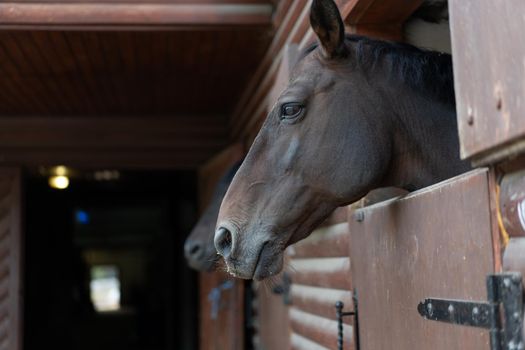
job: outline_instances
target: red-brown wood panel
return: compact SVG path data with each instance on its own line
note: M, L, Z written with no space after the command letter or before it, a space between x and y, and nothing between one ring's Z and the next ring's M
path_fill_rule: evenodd
M240 350L244 349L244 281L232 278L225 273L222 272L200 273L200 323L199 337L201 350Z
M288 312L289 306L285 304L282 295L274 294L269 287L258 283L255 288L256 301L255 305L256 319L255 326L256 324L254 343L256 349L264 350L277 349L289 349L290 343L290 322Z
M21 321L21 283L22 279L21 260L21 185L20 172L16 169L4 168L0 168L0 349L13 350L17 350L22 349Z
M523 99L525 92L525 42L522 33L525 26L525 2L519 0L503 1L481 0L450 0L449 4L452 46L459 130L461 143L461 154L463 158L473 157L484 163L496 161L525 149L525 106Z
M225 116L230 113L244 85L260 60L271 38L269 25L241 29L232 28L214 29L209 27L182 31L127 31L122 29L118 32L106 31L94 31L86 32L53 30L41 31L3 30L0 34L0 117L27 116L82 117L95 115L102 117L140 116L219 115Z
M243 350L245 345L245 281L233 278L223 271L223 267L219 267L218 272L201 272L199 280L200 306L199 332L200 350ZM238 144L234 144L215 156L199 169L199 195L200 207L204 208L211 198L217 183L227 170L242 157L243 153L242 147ZM210 235L215 234L211 230Z
M350 218L352 268L353 284L357 288L359 312L359 330L361 350L397 349L458 350L490 349L488 331L425 320L418 314L417 307L420 301L428 297L452 299L483 300L487 298L485 285L486 275L494 272L493 244L488 170L479 169L447 181L410 194L405 197L361 209L365 219L361 222Z
M352 278L350 268L351 263L349 255L349 231L347 222L331 224L325 224L316 230L306 239L288 247L287 252L288 261L286 270L291 279L290 296L291 306L288 312L291 330L289 343L292 349L335 349L337 345L337 322L335 305L337 301L341 301L345 304L344 311L353 310ZM354 343L354 332L352 318L347 316L344 320L344 337L345 349L353 349ZM339 221L340 211L336 211L326 223Z

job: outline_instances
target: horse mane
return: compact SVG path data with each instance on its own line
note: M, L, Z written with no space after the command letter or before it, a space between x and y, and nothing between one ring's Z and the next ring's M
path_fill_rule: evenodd
M346 43L354 47L358 64L360 68L369 74L376 71L380 66L383 71L387 70L390 79L396 79L403 82L415 91L422 92L447 105L455 106L455 101L451 55L439 52L421 49L409 44L377 40L358 35L346 35ZM319 43L314 43L303 51L299 56L300 61L318 47Z

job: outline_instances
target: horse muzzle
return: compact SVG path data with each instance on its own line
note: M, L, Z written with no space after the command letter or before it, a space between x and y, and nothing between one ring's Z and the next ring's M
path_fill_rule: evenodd
M236 278L262 280L276 274L282 270L283 252L278 250L276 245L268 240L260 240L260 243L250 242L242 242L236 230L221 225L217 230L215 236L215 246L218 252L223 258L228 268L228 272ZM250 247L248 250L244 247Z

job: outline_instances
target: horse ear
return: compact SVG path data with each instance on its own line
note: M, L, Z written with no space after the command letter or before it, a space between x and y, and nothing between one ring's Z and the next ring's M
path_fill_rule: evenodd
M312 28L316 34L324 51L325 55L329 58L333 58L344 55L346 51L344 43L345 37L345 29L344 24L337 6L333 0L313 0L312 3L310 15L310 21Z

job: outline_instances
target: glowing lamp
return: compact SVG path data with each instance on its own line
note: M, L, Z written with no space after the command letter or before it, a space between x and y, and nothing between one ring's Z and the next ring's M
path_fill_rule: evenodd
M69 178L66 176L62 175L58 175L56 176L51 176L49 179L49 186L53 188L62 190L68 188L69 184Z

